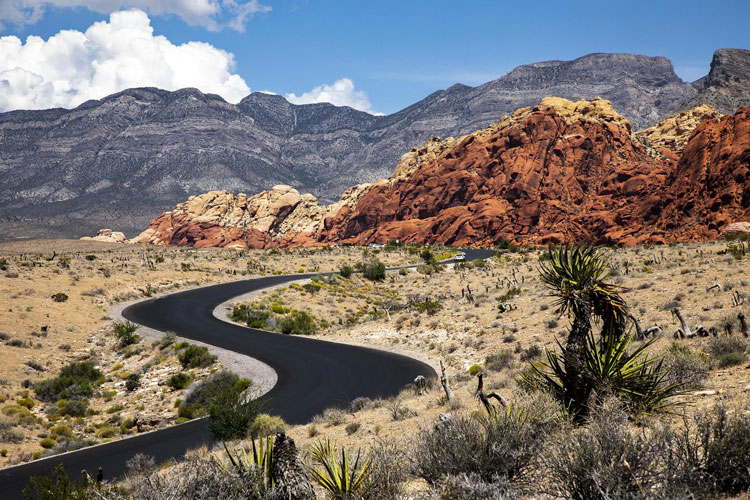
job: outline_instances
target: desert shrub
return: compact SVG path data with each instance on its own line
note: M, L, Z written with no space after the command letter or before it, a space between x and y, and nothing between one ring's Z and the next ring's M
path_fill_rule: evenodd
M663 465L662 458L670 453L669 440L657 434L661 431L631 430L620 407L605 404L598 415L593 417L589 425L565 434L554 440L548 440L546 452L540 456L543 465L544 487L545 493L558 497L575 500L633 499L647 497L644 492L648 492L647 498L681 498L682 494L669 490L680 487L668 480L668 475Z
M359 491L362 500L395 500L401 497L404 489L403 484L407 478L408 456L394 441L379 440L369 449L368 458L370 462L369 472Z
M501 295L496 298L496 300L502 303L502 302L506 302L511 299L518 295L522 292L522 289L517 287L513 287L515 288L510 288L508 291Z
M511 349L503 349L499 353L488 356L485 361L485 368L492 371L502 371L512 366L515 359L515 355Z
M398 273L400 276L404 276L408 275L408 270L406 268L403 268L399 269Z
M86 415L86 410L88 405L87 401L75 399L71 400L63 400L65 399L57 401L57 414L61 416L81 417Z
M100 382L103 377L102 373L91 362L74 362L63 367L58 377L41 381L34 385L34 390L38 398L43 401L52 402L62 399L80 398L89 397L93 392L92 384Z
M348 278L352 275L353 271L352 267L348 265L342 265L340 268L339 272L340 276L344 278Z
M174 343L176 339L176 334L171 331L166 331L161 337L159 343L159 349L165 349Z
M434 315L438 312L443 309L443 305L439 302L431 299L432 298L428 298L420 302L417 302L412 305L416 311L430 315Z
M477 475L472 473L455 476L448 476L443 479L439 485L438 490L440 500L512 500L520 497L516 489L506 481L499 478L492 482L487 482Z
M272 302L270 305L270 310L276 314L286 314L292 311L291 310L291 309L283 306L280 302Z
M357 397L351 402L350 407L351 412L354 413L372 407L373 403L371 399L366 397Z
M12 419L16 424L26 426L34 425L37 421L37 417L26 408L15 404L10 405L6 405L2 407L2 413Z
M126 382L125 386L128 391L133 391L139 387L140 387L140 375L136 373L132 373L126 378Z
M169 377L166 382L168 386L176 390L183 389L189 385L192 379L188 374L181 372Z
M473 364L475 365L472 365L468 368L467 373L472 376L474 376L478 374L478 373L482 371L482 367L477 364Z
M210 354L207 347L191 344L179 353L178 360L184 368L197 368L209 366L217 360L217 356Z
M696 352L687 345L683 343L673 342L663 355L663 364L666 374L663 381L666 384L682 384L683 389L693 389L701 387L704 379L708 376L710 367L708 357L704 353Z
M736 336L719 336L710 339L707 348L709 355L713 358L718 359L727 354L732 353L746 353L748 342L745 338Z
M216 439L226 440L245 438L264 404L260 399L248 399L243 393L242 389L236 383L222 387L213 394L207 410L209 418L208 429Z
M324 410L322 414L318 415L313 418L313 422L320 423L325 423L329 426L335 426L339 425L343 423L346 417L346 413L342 409L334 407L332 407Z
M56 293L51 296L52 300L56 302L64 302L68 300L68 295L64 293L60 292Z
M56 438L71 438L73 435L72 431L69 426L63 424L58 425L54 426L50 429L50 437Z
M129 321L123 322L115 322L113 325L113 332L115 336L119 341L122 348L136 343L140 340L140 336L135 333L139 326L136 324Z
M286 430L286 425L282 418L277 416L273 416L266 414L258 414L250 426L249 430L249 434L253 439L258 438L264 438L268 436L275 435L277 432Z
M117 491L113 486L105 485L103 497L109 500L159 500L182 499L221 500L271 499L267 494L262 471L250 468L242 474L232 468L223 467L215 460L204 458L194 458L185 460L173 468L171 474L161 474L148 467L142 472L133 474L128 483L128 492Z
M415 444L414 458L416 473L430 484L438 484L444 476L475 473L483 480L488 482L497 477L511 480L523 476L541 447L540 430L534 423L534 418L522 409L513 407L494 416L474 418L464 417L455 417L449 421L438 424L431 430L421 430Z
M381 281L385 279L385 266L382 262L377 259L372 260L363 264L363 274L366 279L373 281Z
M718 360L717 364L719 368L725 368L730 366L734 366L743 363L746 359L746 354L743 352L731 352L721 356Z
M267 311L248 307L246 304L242 304L233 308L230 318L235 321L243 322L252 328L263 328L270 315Z
M135 475L142 476L151 474L155 469L155 460L153 456L146 455L142 453L138 453L126 461L127 472L131 475Z
M29 500L37 499L40 500L86 500L90 498L85 481L74 481L69 478L61 462L54 469L51 476L41 476L33 475L29 478L29 482L23 491L23 500Z
M33 399L26 397L28 398L21 398L16 401L17 404L26 408L29 409L33 408L34 404L34 403Z
M54 439L48 438L44 438L39 443L41 447L45 449L49 449L53 447L56 443Z
M302 335L308 335L313 334L317 331L317 327L313 318L307 313L303 311L293 311L292 313L279 322L279 328L281 332L285 334Z
M115 436L118 432L117 428L107 425L103 426L96 430L96 435L98 438L105 439Z
M240 392L246 388L249 381L240 378L234 373L227 371L221 371L215 373L204 379L194 383L187 388L178 407L178 416L190 419L205 415L208 406L215 396L229 387L233 387Z
M529 361L541 356L542 350L540 346L536 344L522 350L518 358L523 362Z
M359 422L351 422L345 426L345 431L347 435L351 435L357 432L359 429L361 425Z
M747 414L738 413L729 417L724 407L720 406L716 408L715 415L709 417L702 422L703 432L710 436L706 446L706 453L705 471L718 490L722 492L735 494L750 491L750 438L750 418Z
M13 420L6 418L2 418L0 421L0 442L7 443L19 443L23 441L24 435L13 428L15 424Z

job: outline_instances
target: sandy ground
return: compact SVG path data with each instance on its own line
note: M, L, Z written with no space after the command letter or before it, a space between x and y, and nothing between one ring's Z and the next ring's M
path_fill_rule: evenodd
M119 438L137 430L122 428L137 416L146 417L156 425L167 425L178 417L175 405L183 393L165 386L169 377L183 370L174 351L157 346L162 334L145 328L137 330L143 340L134 349L120 350L111 332L113 323L122 319L120 313L129 303L182 289L256 276L314 271L335 271L344 263L362 258L374 250L355 248L307 249L267 251L148 247L73 240L46 240L0 244L0 292L5 307L0 310L0 332L3 344L0 359L0 465L15 463L43 453L42 440L53 436L49 428L62 423L71 429L73 439L91 444ZM49 416L50 404L37 400L31 387L38 381L53 377L70 361L94 360L107 378L90 401L90 415L78 418ZM219 356L219 363L207 368L186 370L197 380L215 370L227 368L253 380L255 393L267 392L275 384L276 374L264 364L212 346L211 351ZM399 252L377 252L388 265L400 263L409 257ZM130 373L141 373L141 387L132 392L124 389L125 379ZM68 299L58 303L51 296L64 293ZM19 400L32 407L28 411L19 407Z
M446 365L457 400L446 404L438 387L420 395L408 388L396 399L360 402L361 409L333 409L309 424L287 430L302 447L322 437L330 437L343 446L364 447L380 439L401 439L431 424L440 413L475 412L481 408L473 396L477 381L466 372L474 363L484 367L487 386L513 400L518 376L543 348L556 349L556 339L564 340L569 320L556 314L554 300L538 279L541 250L503 253L485 266L459 270L451 266L430 276L413 270L405 273L389 272L384 282L374 283L354 274L350 279L333 279L314 287L304 281L236 299L215 309L215 316L224 320L232 305L241 302L267 310L276 307L305 311L315 318L320 339L379 347L425 360L437 369L441 359ZM0 391L7 407L27 394L21 384L28 378L32 382L53 376L65 363L77 359L96 359L109 379L91 404L100 414L78 419L63 418L77 436L98 442L122 436L118 433L106 438L96 437L101 425L117 426L116 418L128 420L143 407L152 408L168 423L176 418L175 402L182 394L163 385L167 377L182 370L172 351L162 351L150 341L159 339L162 334L141 330L143 350L126 358L117 348L109 330L126 303L179 289L265 274L338 270L342 264L354 265L375 255L390 265L418 262L418 256L404 252L349 248L241 252L217 249L148 248L69 241L0 244L0 258L7 259L0 283L7 307L0 309L0 331L7 334L0 356ZM671 346L678 323L669 310L677 305L692 329L700 325L723 332L725 322L733 323L734 337L742 341L736 318L739 311L750 317L750 303L732 306L734 292L750 300L749 256L738 260L727 252L727 242L612 249L612 280L625 288L623 295L644 328L658 324L663 331L649 351L659 355ZM685 398L687 411L706 409L721 402L737 410L749 407L750 379L747 360L720 369L718 359L704 355L711 369L706 379ZM12 463L41 451L40 440L52 424L44 417L44 403L37 401L31 411L39 420L32 424L12 426L23 440L0 443L7 451L2 463ZM124 374L142 368L150 362L155 364L145 372L143 387L133 394L122 389ZM221 352L219 364L194 373L197 379L223 366L239 368L246 361ZM712 350L712 338L697 338L678 341L698 354ZM258 366L245 373L262 388L272 385L274 376ZM439 304L439 310L419 312L428 299ZM68 301L57 303L50 298L59 291L68 294ZM45 371L41 372L26 363L36 359ZM512 306L503 313L497 308L500 303ZM706 288L720 282L722 290ZM115 392L107 402L101 395ZM466 298L468 286L474 301Z

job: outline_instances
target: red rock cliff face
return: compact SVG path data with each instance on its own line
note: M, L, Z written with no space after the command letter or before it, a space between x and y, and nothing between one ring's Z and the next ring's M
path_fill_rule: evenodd
M318 239L327 243L342 240L359 243L396 239L460 245L490 245L504 239L525 243L539 243L589 240L631 243L663 240L664 234L646 227L657 220L659 213L653 210L658 204L665 181L673 165L669 160L656 160L650 157L642 146L631 138L627 124L608 116L567 116L554 107L543 103L509 125L485 137L470 135L438 159L421 167L406 179L375 187L363 196L351 212L344 212L326 221Z
M715 238L730 222L750 221L750 108L743 108L732 116L709 116L690 134L682 120L673 128L681 131L684 149L669 149L650 142L648 134L633 135L630 124L602 100L572 102L557 98L546 98L535 109L523 108L487 128L461 138L434 139L404 155L390 179L351 188L338 203L321 207L311 195L301 195L286 185L250 197L220 192L201 194L155 220L135 241L147 243L252 248L310 245L346 242L360 244L393 240L460 245L492 245L503 239L525 244L536 244L589 241L600 243L663 243L672 239L687 240Z
M673 234L680 240L716 238L725 226L736 221L750 221L750 107L739 109L736 114L724 116L720 121L706 120L696 128L682 152L679 162L667 181L671 187L664 201L664 211L658 225L662 229Z

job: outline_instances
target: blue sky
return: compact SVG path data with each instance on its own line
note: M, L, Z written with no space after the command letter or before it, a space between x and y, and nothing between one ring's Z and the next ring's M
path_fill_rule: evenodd
M64 29L84 33L96 22L110 22L109 12L131 7L145 9L154 36L164 36L172 46L199 41L234 56L227 69L194 67L207 75L199 84L236 101L246 87L290 96L301 102L327 99L382 113L392 113L436 91L458 82L474 86L498 77L521 64L550 59L571 59L593 52L626 52L669 57L683 80L696 80L708 71L713 50L723 47L750 48L750 1L645 1L641 2L575 1L561 2L451 1L199 0L207 7L205 12L187 11L188 0L90 0L0 0L0 37L17 36L21 41L17 58L0 56L0 88L4 80L14 93L15 100L0 101L1 108L65 106L125 84L161 84L168 88L190 80L189 71L176 68L168 78L158 74L160 63L107 78L94 71L88 79L77 78L100 55L72 37L64 43L65 49L54 49L55 57L27 63L36 52L24 47L29 34L47 40ZM113 67L120 67L124 51L130 50L126 43L119 48L107 48ZM70 72L58 67L50 77L45 66L62 63L70 57ZM248 6L245 19L238 19L243 4ZM105 44L111 33L107 31L97 43ZM213 88L208 78L218 79ZM23 93L35 92L32 99Z

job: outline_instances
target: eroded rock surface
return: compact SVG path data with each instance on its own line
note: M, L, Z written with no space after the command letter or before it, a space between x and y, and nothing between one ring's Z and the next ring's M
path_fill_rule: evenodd
M137 238L139 242L248 248L339 243L381 243L394 240L460 245L493 245L504 239L526 244L558 243L589 240L604 243L664 243L673 239L684 240L714 238L728 223L750 219L748 187L750 183L750 107L719 120L707 109L694 111L655 128L664 142L671 132L674 145L684 139L688 125L679 124L704 117L680 152L662 147L658 155L631 132L631 125L606 99L571 101L559 98L545 98L534 108L522 108L486 128L458 138L433 139L403 155L389 179L353 187L335 204L322 206L310 195L301 195L290 186L279 186L251 197L214 191L194 198L158 218Z

